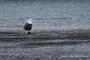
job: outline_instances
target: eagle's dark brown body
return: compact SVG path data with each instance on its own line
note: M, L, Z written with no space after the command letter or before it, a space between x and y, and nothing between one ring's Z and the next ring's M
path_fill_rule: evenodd
M27 23L24 25L24 29L27 33L28 31L28 35L29 34L32 28L32 24Z

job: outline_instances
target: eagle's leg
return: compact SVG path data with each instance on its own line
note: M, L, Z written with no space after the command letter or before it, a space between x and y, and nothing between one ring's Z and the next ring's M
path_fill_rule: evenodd
M30 34L30 32L27 33Z
M27 30L27 33L30 34L31 30Z

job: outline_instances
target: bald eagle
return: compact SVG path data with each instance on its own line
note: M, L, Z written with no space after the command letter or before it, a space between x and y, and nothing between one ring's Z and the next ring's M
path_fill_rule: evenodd
M24 25L23 29L24 29L26 33L30 34L32 27L32 19L29 19L25 25Z

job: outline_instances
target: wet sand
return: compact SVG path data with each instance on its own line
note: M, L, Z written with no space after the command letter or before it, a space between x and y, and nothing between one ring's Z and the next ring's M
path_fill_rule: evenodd
M15 31L11 30L13 31L0 31L0 60L89 60L90 58L89 53L90 55L89 51L90 53L90 30L76 30L72 31L74 30L67 31L61 30L63 31L50 31L52 30L48 31L44 30L40 31L31 31L33 32L29 35L25 33L23 32L25 31L19 30L13 30Z

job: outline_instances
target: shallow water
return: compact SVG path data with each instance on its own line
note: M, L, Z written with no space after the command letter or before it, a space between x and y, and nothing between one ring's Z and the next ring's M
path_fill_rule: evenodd
M40 59L43 60L61 60L59 59L64 60L62 59L66 60L68 59L70 60L75 59L75 60L79 59L80 60L85 60L83 59L89 60L90 58L89 54L90 50L89 52L90 48L89 49L90 45L90 31L86 31L80 30L82 31L78 30L80 31L76 30L78 31L43 31L37 32L39 31L34 31L29 35L25 33L21 32L23 31L18 32L16 31L4 31L0 32L0 59L4 60L8 60L6 59L10 60L14 59L14 60L18 59L16 60L29 60L27 59L34 60Z
M88 0L83 1L79 0L81 1L75 1L71 0L73 1L69 0L71 1L63 0L65 1L59 0L54 1L48 0L50 1L45 0L47 1L41 0L43 1L39 0L41 1L37 0L36 2L36 0L32 1L33 0L27 1L29 0L25 1L20 0L18 1L1 1L0 4L0 26L3 27L11 26L16 27L23 27L23 26L27 21L29 18L33 18L33 28L34 30L39 29L55 29L53 30L58 29L65 29L63 30L70 29L90 29L90 17L89 17L90 15L89 10L90 12L90 8L89 4L90 5Z

